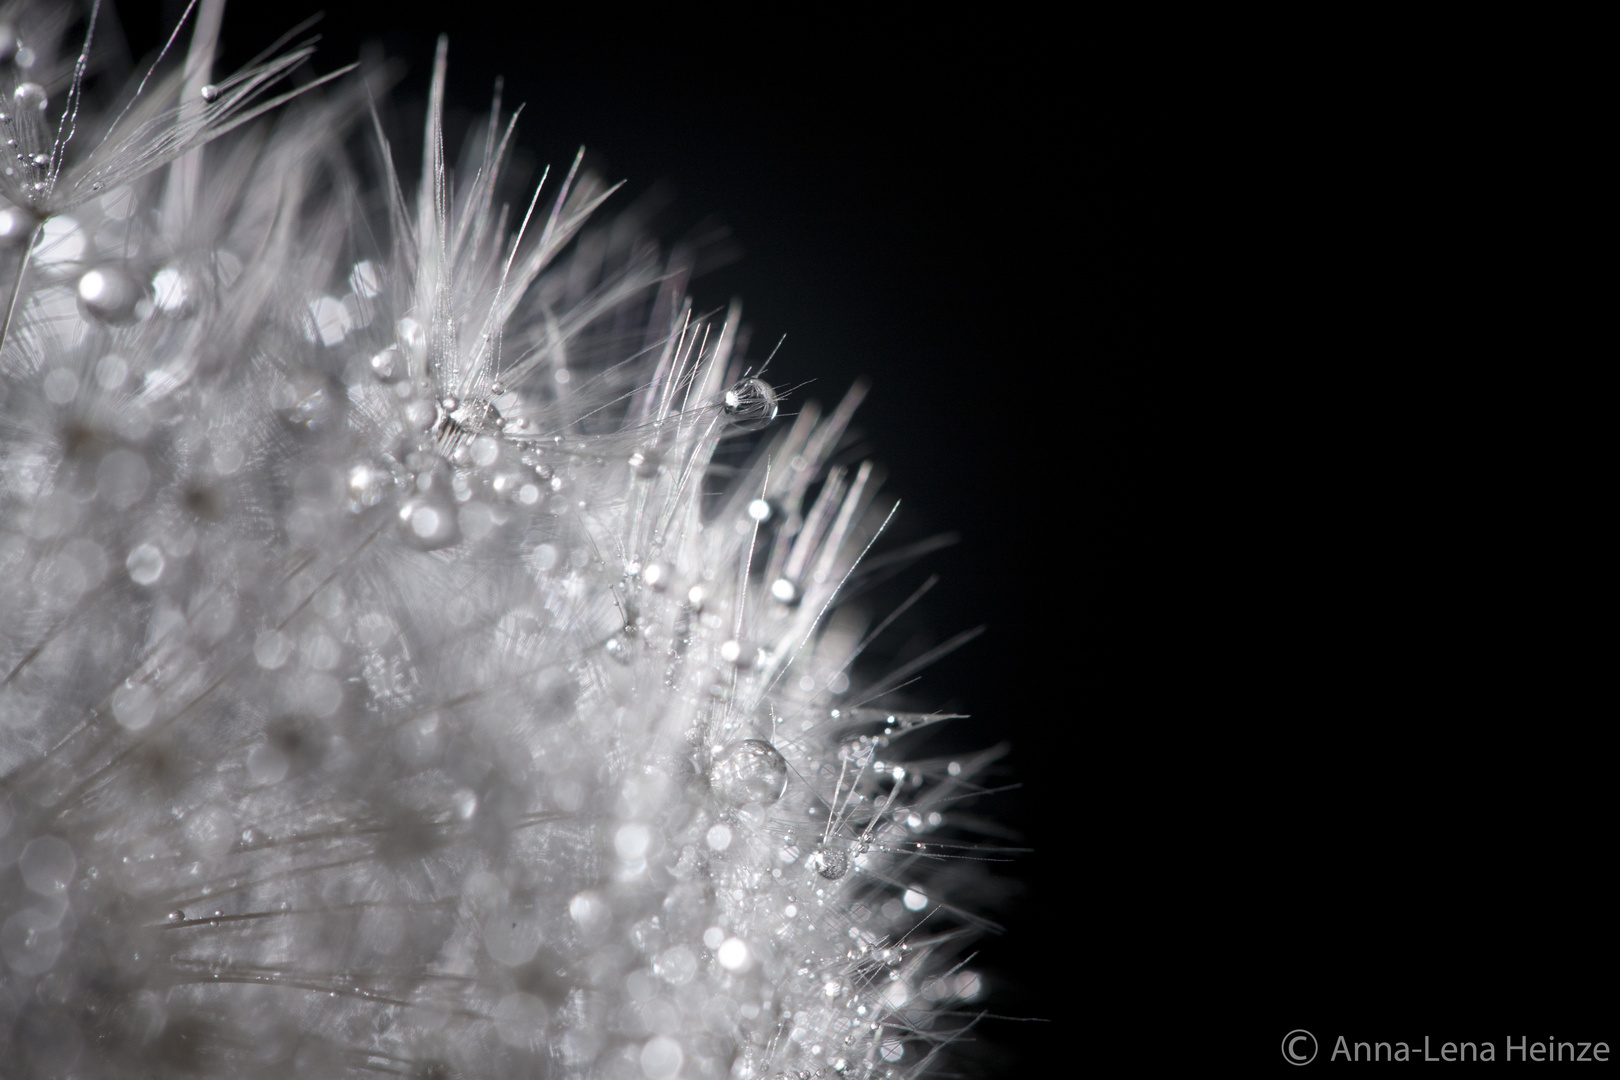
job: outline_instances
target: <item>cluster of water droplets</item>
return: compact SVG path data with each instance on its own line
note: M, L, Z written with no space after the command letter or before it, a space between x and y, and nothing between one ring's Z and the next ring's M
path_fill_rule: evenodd
M901 762L897 739L950 718L865 707L901 679L860 683L856 659L883 626L836 600L890 516L871 466L836 463L861 387L828 414L809 404L778 426L779 395L742 353L738 310L703 317L684 296L688 262L651 262L647 245L585 228L605 189L571 171L538 238L497 228L498 105L483 150L435 173L436 105L419 207L392 206L393 244L377 250L361 204L310 195L365 95L342 92L208 164L201 204L178 233L162 210L163 185L114 186L65 214L0 207L16 298L0 362L0 596L0 962L0 1025L21 1075L187 1070L217 1075L563 1076L673 1078L921 1075L964 1023L951 1014L981 992L958 954L985 921L941 901L965 866L937 837L992 756ZM716 448L745 432L758 447L717 496ZM20 82L0 127L28 145L20 108L36 108ZM24 49L0 26L0 62L23 68Z

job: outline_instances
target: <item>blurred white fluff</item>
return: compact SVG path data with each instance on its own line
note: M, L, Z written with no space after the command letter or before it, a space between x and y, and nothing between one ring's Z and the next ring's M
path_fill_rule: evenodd
M311 48L297 45L218 85L208 81L220 5L201 4L188 61L100 119L78 114L83 61L55 59L63 12L12 9L0 16L0 130L13 148L0 183L0 304L10 298L0 369L0 1032L7 1076L794 1077L923 1075L966 1022L977 984L958 953L983 921L946 903L958 868L932 834L987 758L896 762L889 738L941 718L837 705L869 628L834 600L889 513L872 468L829 465L862 391L773 427L777 396L739 354L739 311L702 317L684 297L685 271L625 226L581 233L610 190L575 166L510 211L496 196L514 130L498 103L457 171L447 167L441 127L446 53L441 41L425 133L426 171L410 204L355 75L247 127ZM721 498L703 495L717 444L743 431L760 446ZM376 184L346 154L365 140L379 148ZM45 86L66 99L54 121Z

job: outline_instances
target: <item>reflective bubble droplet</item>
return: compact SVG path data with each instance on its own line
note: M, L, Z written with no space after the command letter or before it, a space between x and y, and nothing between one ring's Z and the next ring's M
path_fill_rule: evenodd
M131 320L142 294L141 286L132 276L118 267L105 266L92 269L81 276L77 286L78 296L86 312L95 318L107 323L123 323Z
M185 920L185 912L179 908L168 912L167 917L168 921L173 922L181 922Z
M398 347L390 345L377 353L370 359L370 366L374 375L383 382L393 382L402 377L406 367L404 358Z
M604 645L604 651L614 660L622 665L629 665L632 660L628 643L623 635L615 634L607 639Z
M451 545L459 539L459 528L455 507L446 500L427 495L407 500L400 508L399 517L401 533L407 544L420 550L434 550Z
M762 740L748 739L733 743L723 749L715 759L710 778L711 788L722 801L737 807L752 805L768 806L778 801L785 790L788 768L781 754L769 743Z
M636 449L629 457L627 462L636 476L642 478L650 478L657 475L661 462L661 456L656 450L649 448Z
M735 427L746 430L763 427L776 417L778 409L777 396L770 385L758 378L746 378L739 381L726 391L723 397L723 410Z
M126 559L126 568L132 580L140 585L148 586L157 582L162 575L165 568L166 560L161 550L153 544L144 543L134 547Z
M814 853L810 861L821 877L831 880L835 880L844 876L848 868L848 854L842 850L822 849Z
M358 513L379 503L394 485L393 476L389 471L374 464L362 463L351 467L347 475L348 508L351 512Z
M217 100L220 96L220 90L215 84L207 84L202 87L200 91L201 97L206 101L211 103Z
M14 244L26 241L31 235L37 224L35 219L14 208L0 209L0 244Z
M19 110L32 109L38 111L44 111L48 104L48 95L42 86L34 82L24 82L17 85L13 93L13 97Z

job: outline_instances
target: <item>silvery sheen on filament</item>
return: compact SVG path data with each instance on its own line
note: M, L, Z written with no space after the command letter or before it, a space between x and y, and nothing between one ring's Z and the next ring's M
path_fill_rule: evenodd
M362 76L290 86L313 47L296 42L236 75L210 82L219 4L192 15L197 40L93 110L81 88L91 51L61 37L85 22L58 8L9 6L0 13L0 129L7 151L0 187L0 303L7 303L0 381L0 1036L7 1076L913 1077L938 1066L977 1013L968 942L991 924L953 901L977 851L950 820L994 754L909 760L902 735L951 717L880 709L880 694L909 674L863 684L855 659L880 624L838 598L893 511L872 464L836 460L862 386L828 411L784 402L742 350L740 310L697 312L685 293L688 266L600 208L613 192L576 160L509 204L500 176L516 131L499 101L453 164L442 131L447 49L441 40L428 106L421 177L398 176ZM709 466L725 439L758 444L733 476Z

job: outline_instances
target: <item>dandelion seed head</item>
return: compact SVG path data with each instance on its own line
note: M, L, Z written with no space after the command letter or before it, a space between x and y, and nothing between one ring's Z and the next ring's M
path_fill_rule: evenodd
M836 460L860 388L836 409L777 424L782 399L746 353L741 310L695 313L655 243L607 244L638 219L599 225L612 189L581 162L546 179L527 225L500 212L511 150L500 105L454 169L442 159L444 64L436 69L422 176L379 184L364 83L286 78L311 56L298 42L241 73L213 72L206 28L174 80L107 118L45 110L46 89L77 103L80 79L47 71L61 50L0 23L0 62L19 73L0 122L8 147L0 232L17 301L0 337L0 509L17 527L1 541L0 869L17 868L17 902L0 922L0 962L18 990L0 1002L27 1076L106 1071L342 1076L379 1062L413 1076L644 1076L883 1075L862 1063L911 1060L877 1020L901 1009L918 1038L947 1038L946 1006L964 996L955 956L971 928L947 904L955 865L914 843L979 762L914 763L899 739L926 719L856 699L865 614L839 602L892 513L870 466ZM303 100L274 126L247 114L284 90ZM901 946L898 937L933 919L939 936ZM104 138L72 143L59 113Z

